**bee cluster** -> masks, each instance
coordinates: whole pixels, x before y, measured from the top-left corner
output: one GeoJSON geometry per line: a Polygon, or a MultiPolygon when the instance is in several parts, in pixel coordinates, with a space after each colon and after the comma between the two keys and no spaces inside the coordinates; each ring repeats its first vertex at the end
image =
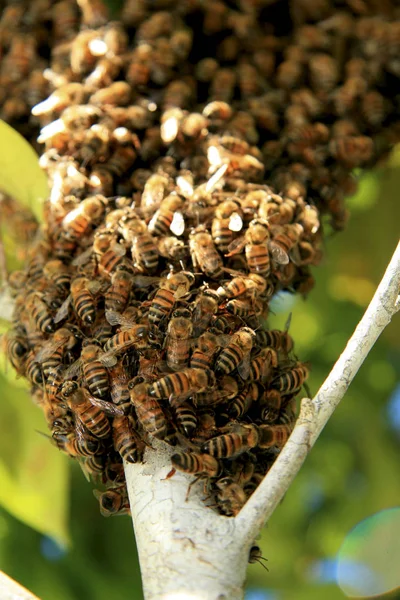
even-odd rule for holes
{"type": "MultiPolygon", "coordinates": [[[[44,76],[53,91],[32,107],[32,118],[41,128],[38,143],[45,145],[40,159],[52,185],[41,238],[31,246],[26,269],[10,275],[8,284],[15,297],[14,329],[5,337],[6,352],[15,369],[32,383],[32,394],[46,415],[53,443],[80,462],[87,476],[107,488],[98,494],[103,515],[129,511],[122,461],[140,462],[152,436],[176,447],[171,466],[202,479],[207,495],[222,514],[235,516],[262,479],[289,436],[296,418],[295,397],[308,377],[308,367],[293,355],[293,341],[287,331],[272,331],[265,326],[270,298],[282,289],[307,295],[314,281],[309,268],[321,262],[324,220],[339,230],[347,221],[343,196],[355,187],[352,169],[373,164],[389,151],[399,132],[395,90],[399,80],[399,9],[389,1],[376,2],[282,1],[125,1],[120,22],[109,22],[99,0],[78,0],[83,15],[76,17],[75,3],[61,0],[40,14],[52,15],[54,39],[44,76]]],[[[8,51],[0,76],[11,73],[13,60],[25,79],[34,64],[1,38],[8,51]]],[[[39,31],[46,18],[21,16],[17,28],[39,31]]],[[[10,14],[25,3],[9,2],[10,14]]]]}

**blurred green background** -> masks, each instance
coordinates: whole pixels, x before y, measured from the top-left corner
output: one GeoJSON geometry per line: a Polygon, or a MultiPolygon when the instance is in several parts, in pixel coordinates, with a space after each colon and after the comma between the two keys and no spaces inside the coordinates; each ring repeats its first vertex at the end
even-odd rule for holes
{"type": "MultiPolygon", "coordinates": [[[[269,573],[257,564],[249,566],[247,600],[325,599],[334,600],[346,597],[337,584],[338,573],[346,585],[349,578],[358,578],[353,585],[364,585],[364,594],[374,588],[365,575],[365,564],[346,571],[349,555],[344,543],[350,546],[357,562],[357,549],[365,548],[365,539],[372,541],[378,555],[386,550],[387,540],[372,521],[366,521],[362,545],[351,532],[356,525],[375,514],[399,505],[400,487],[398,464],[400,441],[400,320],[398,315],[378,341],[353,383],[347,395],[324,431],[291,489],[263,532],[259,543],[268,562],[269,573]]],[[[1,376],[0,435],[0,568],[37,594],[43,600],[109,599],[142,598],[139,570],[131,521],[126,516],[107,520],[99,515],[97,501],[77,464],[69,461],[35,431],[47,431],[40,412],[30,401],[20,379],[15,381],[11,368],[3,370],[1,376]]],[[[363,177],[358,195],[349,199],[352,215],[347,230],[327,239],[324,263],[314,272],[318,284],[306,302],[288,295],[276,299],[270,325],[283,327],[288,314],[292,310],[291,333],[296,341],[296,352],[300,359],[312,362],[310,388],[314,394],[330,370],[367,306],[398,241],[400,210],[396,195],[400,185],[399,155],[393,155],[389,165],[363,177]]],[[[399,515],[391,511],[378,514],[377,523],[385,521],[396,534],[398,559],[400,534],[399,515]]]]}

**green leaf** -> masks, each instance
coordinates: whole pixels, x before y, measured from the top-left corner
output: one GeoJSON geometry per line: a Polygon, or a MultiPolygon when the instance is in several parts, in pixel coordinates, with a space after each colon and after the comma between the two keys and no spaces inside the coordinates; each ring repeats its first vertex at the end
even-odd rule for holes
{"type": "Polygon", "coordinates": [[[2,434],[0,438],[0,504],[15,517],[36,530],[55,539],[59,544],[66,545],[70,543],[68,529],[68,495],[69,490],[68,459],[59,452],[40,432],[47,433],[47,428],[42,411],[30,400],[28,388],[14,387],[10,381],[11,376],[8,372],[9,380],[0,374],[0,387],[2,394],[0,405],[0,421],[2,425],[2,434]]]}
{"type": "Polygon", "coordinates": [[[30,209],[41,222],[42,220],[42,208],[43,202],[49,195],[49,190],[46,175],[39,166],[38,156],[30,145],[20,134],[7,124],[0,120],[0,189],[14,198],[26,207],[30,209]]]}

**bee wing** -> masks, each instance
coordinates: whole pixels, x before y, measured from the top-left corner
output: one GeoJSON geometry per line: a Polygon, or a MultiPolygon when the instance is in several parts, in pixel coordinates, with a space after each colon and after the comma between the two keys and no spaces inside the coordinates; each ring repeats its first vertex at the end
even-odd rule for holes
{"type": "Polygon", "coordinates": [[[136,323],[130,319],[128,319],[118,312],[110,309],[105,309],[105,317],[109,324],[113,326],[120,325],[126,328],[131,328],[136,323]]]}
{"type": "MultiPolygon", "coordinates": [[[[105,367],[110,368],[114,367],[117,363],[117,359],[115,355],[115,350],[111,350],[98,357],[99,362],[101,362],[105,367]]],[[[122,348],[120,347],[119,346],[118,351],[122,348]]]]}
{"type": "Polygon", "coordinates": [[[177,395],[171,394],[169,397],[169,402],[171,407],[176,408],[182,405],[189,397],[193,395],[194,394],[190,391],[189,391],[184,394],[175,396],[177,395]]]}
{"type": "Polygon", "coordinates": [[[87,467],[86,464],[86,460],[84,459],[78,459],[78,463],[84,475],[86,480],[90,483],[90,472],[87,467]]]}
{"type": "Polygon", "coordinates": [[[248,378],[250,374],[250,354],[247,354],[239,364],[237,368],[238,371],[243,380],[249,379],[248,378]]]}
{"type": "Polygon", "coordinates": [[[154,277],[141,275],[137,275],[133,277],[133,282],[134,286],[141,289],[145,289],[146,288],[159,283],[160,279],[159,277],[154,277]]]}
{"type": "Polygon", "coordinates": [[[43,362],[51,356],[59,347],[63,345],[64,341],[65,340],[60,340],[45,344],[43,348],[38,352],[35,358],[35,361],[39,363],[43,362]]]}
{"type": "Polygon", "coordinates": [[[89,402],[107,414],[114,417],[120,416],[124,416],[124,412],[121,408],[110,402],[104,401],[100,399],[96,398],[92,396],[88,396],[89,402]]]}
{"type": "Polygon", "coordinates": [[[228,345],[232,338],[232,336],[226,334],[222,334],[217,336],[217,342],[219,346],[224,348],[225,347],[228,345]]]}
{"type": "Polygon", "coordinates": [[[242,237],[237,238],[231,242],[228,246],[228,253],[225,254],[226,258],[234,255],[238,253],[243,249],[246,244],[245,236],[240,236],[242,237]]]}
{"type": "Polygon", "coordinates": [[[279,264],[285,265],[289,263],[289,257],[288,255],[282,248],[272,241],[270,241],[269,244],[269,249],[271,253],[271,257],[279,264]]]}
{"type": "Polygon", "coordinates": [[[214,190],[218,185],[221,181],[229,165],[226,163],[219,167],[218,169],[207,182],[206,187],[205,189],[206,193],[214,191],[214,190]]]}
{"type": "Polygon", "coordinates": [[[285,331],[287,333],[290,327],[292,316],[292,312],[290,312],[290,313],[285,324],[284,332],[285,331]]]}
{"type": "Polygon", "coordinates": [[[126,248],[121,244],[117,242],[114,242],[110,247],[116,255],[121,256],[125,256],[126,252],[126,248]]]}
{"type": "Polygon", "coordinates": [[[65,318],[67,317],[70,304],[71,304],[72,297],[73,296],[69,295],[57,311],[53,320],[55,324],[59,323],[61,321],[65,318]]]}
{"type": "Polygon", "coordinates": [[[296,266],[300,266],[302,261],[299,248],[297,247],[299,246],[296,246],[290,250],[289,254],[290,258],[292,261],[296,266]]]}
{"type": "Polygon", "coordinates": [[[72,266],[82,266],[86,264],[90,259],[93,253],[93,249],[91,245],[90,247],[80,254],[79,256],[75,257],[71,263],[72,266]]]}
{"type": "Polygon", "coordinates": [[[82,364],[82,360],[78,358],[78,360],[73,363],[73,364],[69,366],[65,373],[65,378],[63,379],[67,380],[71,379],[77,375],[78,374],[82,364]]]}
{"type": "Polygon", "coordinates": [[[182,213],[177,211],[178,212],[175,212],[171,223],[170,228],[171,231],[174,235],[179,236],[183,234],[185,230],[185,223],[184,218],[182,213]]]}

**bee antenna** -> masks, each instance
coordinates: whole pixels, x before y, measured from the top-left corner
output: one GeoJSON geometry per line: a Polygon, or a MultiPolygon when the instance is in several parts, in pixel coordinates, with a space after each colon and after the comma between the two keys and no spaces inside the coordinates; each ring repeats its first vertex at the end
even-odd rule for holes
{"type": "Polygon", "coordinates": [[[290,312],[290,313],[287,320],[285,324],[285,332],[287,332],[289,330],[291,322],[292,316],[292,312],[290,312]]]}

